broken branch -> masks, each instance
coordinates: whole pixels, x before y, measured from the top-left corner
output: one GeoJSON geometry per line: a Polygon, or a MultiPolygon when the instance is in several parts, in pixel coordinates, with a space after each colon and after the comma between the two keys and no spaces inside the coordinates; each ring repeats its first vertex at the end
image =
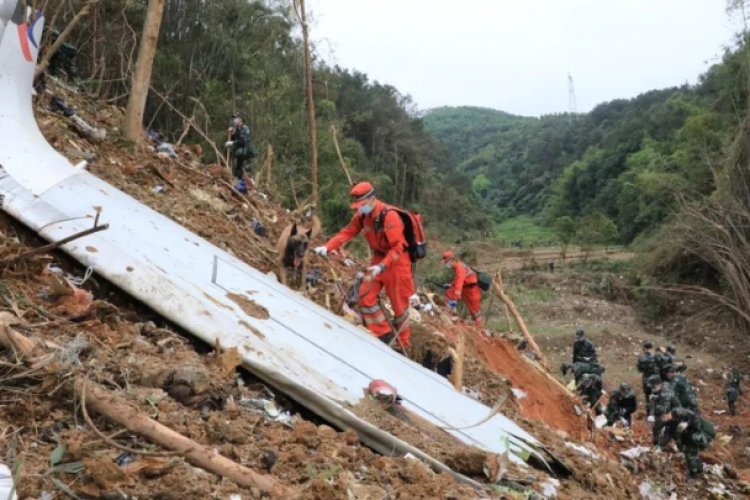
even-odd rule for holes
{"type": "Polygon", "coordinates": [[[349,185],[351,186],[353,185],[353,181],[346,164],[343,157],[338,143],[337,136],[337,132],[335,126],[331,125],[332,136],[336,152],[342,167],[346,175],[349,185]]]}
{"type": "Polygon", "coordinates": [[[90,11],[93,5],[97,3],[100,0],[89,0],[68,24],[49,49],[45,53],[40,62],[35,70],[34,76],[35,78],[42,74],[47,68],[51,59],[60,48],[75,27],[90,11]]]}
{"type": "Polygon", "coordinates": [[[54,250],[68,243],[80,238],[105,230],[109,228],[109,224],[105,224],[100,226],[95,226],[86,230],[79,232],[55,242],[36,248],[12,258],[0,261],[0,268],[7,267],[29,259],[35,256],[44,254],[54,250]]]}
{"type": "Polygon", "coordinates": [[[502,279],[498,272],[492,282],[492,287],[494,292],[503,303],[505,304],[517,323],[526,341],[533,350],[539,359],[539,362],[544,368],[549,369],[549,365],[545,357],[529,331],[522,317],[518,311],[515,305],[508,295],[504,291],[502,285],[502,279]]]}

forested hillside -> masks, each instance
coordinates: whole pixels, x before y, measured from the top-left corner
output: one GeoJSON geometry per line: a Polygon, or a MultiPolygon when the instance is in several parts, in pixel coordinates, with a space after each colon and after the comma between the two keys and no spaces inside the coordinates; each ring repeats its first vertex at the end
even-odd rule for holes
{"type": "Polygon", "coordinates": [[[539,118],[515,117],[499,111],[473,108],[438,108],[425,115],[426,128],[449,147],[458,170],[472,178],[473,191],[499,221],[523,214],[536,216],[542,224],[553,226],[562,217],[597,219],[616,226],[616,239],[627,244],[640,235],[654,231],[675,209],[675,195],[706,196],[715,189],[711,166],[719,161],[726,147],[733,139],[739,123],[738,112],[744,105],[744,83],[741,70],[742,51],[736,50],[726,54],[722,62],[712,67],[701,79],[699,85],[651,91],[629,100],[617,100],[602,104],[585,114],[546,115],[539,118]]]}

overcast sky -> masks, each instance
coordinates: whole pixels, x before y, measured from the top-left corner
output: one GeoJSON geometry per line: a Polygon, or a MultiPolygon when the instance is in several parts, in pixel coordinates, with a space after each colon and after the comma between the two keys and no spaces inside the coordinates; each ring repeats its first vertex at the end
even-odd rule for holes
{"type": "Polygon", "coordinates": [[[568,72],[573,76],[578,112],[586,112],[597,104],[611,99],[632,97],[646,90],[696,82],[700,73],[719,60],[724,47],[731,43],[740,23],[727,18],[724,0],[309,0],[305,3],[315,19],[310,31],[320,57],[332,63],[362,71],[381,83],[387,83],[412,96],[421,110],[444,105],[472,105],[490,107],[526,116],[568,111],[568,72]]]}

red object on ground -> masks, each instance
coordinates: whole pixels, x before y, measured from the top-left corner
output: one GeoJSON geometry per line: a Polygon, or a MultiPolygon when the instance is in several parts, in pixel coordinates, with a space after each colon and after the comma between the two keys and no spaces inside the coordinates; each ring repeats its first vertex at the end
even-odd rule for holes
{"type": "Polygon", "coordinates": [[[375,399],[392,403],[395,403],[398,396],[398,391],[394,386],[381,379],[376,379],[371,381],[368,387],[368,391],[375,399]]]}

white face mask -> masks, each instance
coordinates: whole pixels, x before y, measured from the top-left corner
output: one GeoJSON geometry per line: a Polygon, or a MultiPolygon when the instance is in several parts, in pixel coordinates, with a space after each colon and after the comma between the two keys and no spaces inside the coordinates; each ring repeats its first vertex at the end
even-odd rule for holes
{"type": "Polygon", "coordinates": [[[366,204],[361,206],[358,208],[359,213],[363,215],[366,215],[372,212],[373,208],[370,204],[366,204]]]}
{"type": "Polygon", "coordinates": [[[448,262],[447,262],[443,264],[444,266],[444,268],[448,269],[452,268],[452,263],[448,262]]]}
{"type": "Polygon", "coordinates": [[[241,120],[238,118],[234,118],[232,121],[232,125],[235,127],[239,127],[241,124],[241,120]]]}

